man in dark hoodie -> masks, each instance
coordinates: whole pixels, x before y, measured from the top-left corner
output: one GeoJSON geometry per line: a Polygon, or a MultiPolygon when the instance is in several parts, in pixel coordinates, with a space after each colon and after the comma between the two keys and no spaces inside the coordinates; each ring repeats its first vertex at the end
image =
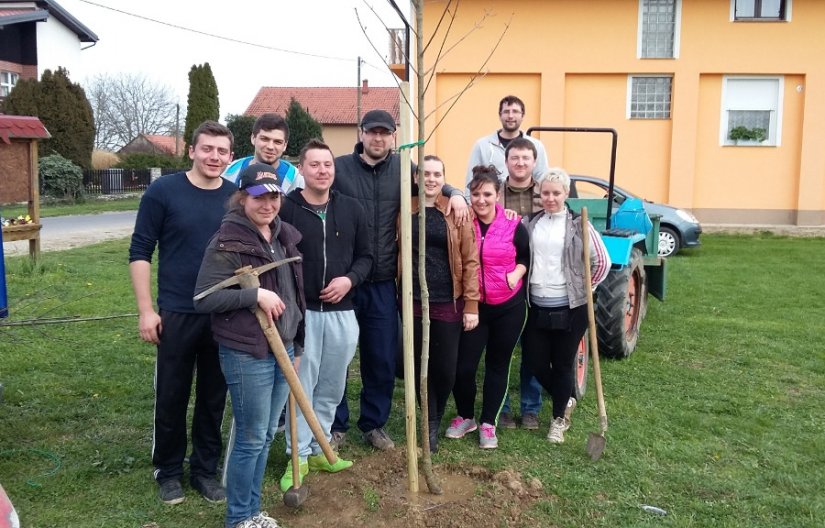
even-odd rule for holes
{"type": "MultiPolygon", "coordinates": [[[[393,152],[396,127],[394,118],[385,110],[371,110],[364,115],[361,122],[360,140],[353,153],[336,158],[334,189],[359,201],[366,211],[367,236],[374,259],[372,268],[365,282],[358,287],[354,297],[355,310],[360,330],[359,346],[362,386],[358,426],[367,442],[376,448],[384,450],[394,448],[394,443],[383,428],[389,417],[394,387],[398,346],[398,317],[396,284],[398,249],[396,238],[396,223],[400,208],[400,155],[393,152]]],[[[332,443],[338,447],[343,443],[348,426],[349,410],[345,397],[338,408],[332,428],[332,443]]],[[[446,184],[441,192],[450,198],[447,214],[453,211],[460,225],[469,214],[462,192],[446,184]]]]}
{"type": "MultiPolygon", "coordinates": [[[[305,181],[305,187],[293,190],[284,201],[280,215],[282,219],[296,227],[303,237],[297,247],[303,255],[303,267],[306,301],[306,336],[303,359],[298,373],[304,390],[329,441],[331,437],[330,431],[337,407],[344,394],[347,369],[355,353],[359,331],[353,304],[354,288],[366,280],[372,266],[372,257],[366,227],[365,211],[358,201],[330,189],[335,177],[334,158],[329,146],[314,138],[304,146],[299,155],[299,169],[305,181]]],[[[297,424],[299,445],[293,445],[287,433],[287,452],[298,449],[302,476],[309,469],[337,472],[352,466],[352,462],[339,458],[337,463],[329,465],[303,415],[299,412],[297,424]]],[[[293,484],[293,474],[289,466],[280,481],[281,489],[286,492],[293,484]]]]}

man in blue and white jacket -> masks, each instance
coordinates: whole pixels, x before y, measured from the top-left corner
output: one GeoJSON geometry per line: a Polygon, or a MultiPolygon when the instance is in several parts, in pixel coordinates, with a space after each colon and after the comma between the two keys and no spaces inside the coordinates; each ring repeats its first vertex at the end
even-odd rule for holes
{"type": "Polygon", "coordinates": [[[287,147],[289,136],[289,126],[283,117],[276,113],[264,113],[255,122],[250,140],[255,149],[254,155],[236,160],[228,166],[223,174],[224,178],[238,185],[239,174],[251,163],[262,163],[271,165],[276,171],[284,193],[288,193],[295,188],[304,186],[304,181],[299,171],[289,162],[281,158],[287,147]]]}

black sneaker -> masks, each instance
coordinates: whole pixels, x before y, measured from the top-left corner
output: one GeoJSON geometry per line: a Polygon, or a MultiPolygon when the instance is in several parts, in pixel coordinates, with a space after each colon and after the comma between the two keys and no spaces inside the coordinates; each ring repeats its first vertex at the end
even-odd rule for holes
{"type": "Polygon", "coordinates": [[[162,502],[172,505],[182,503],[185,497],[180,481],[177,479],[171,479],[159,483],[159,495],[162,502]]]}
{"type": "Polygon", "coordinates": [[[220,503],[225,502],[226,498],[225,490],[217,480],[203,476],[193,476],[190,482],[193,488],[200,493],[205,500],[211,503],[220,503]]]}

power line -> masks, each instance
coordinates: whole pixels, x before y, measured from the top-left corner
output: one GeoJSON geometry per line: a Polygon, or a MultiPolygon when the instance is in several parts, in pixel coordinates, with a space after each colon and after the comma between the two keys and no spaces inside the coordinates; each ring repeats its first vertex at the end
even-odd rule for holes
{"type": "Polygon", "coordinates": [[[316,54],[294,50],[287,49],[250,42],[211,33],[167,22],[125,11],[87,0],[78,0],[81,2],[129,16],[185,31],[213,38],[268,50],[330,60],[351,62],[355,60],[351,58],[339,57],[316,54]]]}

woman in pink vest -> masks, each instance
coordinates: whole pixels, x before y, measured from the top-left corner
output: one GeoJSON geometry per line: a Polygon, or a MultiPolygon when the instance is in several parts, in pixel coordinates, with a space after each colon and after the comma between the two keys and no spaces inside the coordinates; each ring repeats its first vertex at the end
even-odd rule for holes
{"type": "Polygon", "coordinates": [[[472,206],[475,214],[474,227],[479,254],[479,322],[476,328],[462,334],[459,348],[456,378],[453,393],[458,413],[444,435],[448,438],[461,438],[468,433],[479,429],[479,444],[482,449],[497,448],[496,424],[507,390],[511,357],[522,330],[526,314],[525,288],[522,279],[526,274],[530,256],[528,232],[518,216],[510,220],[505,217],[503,208],[498,202],[501,184],[497,169],[492,166],[474,166],[472,179],[469,185],[472,206]],[[476,376],[481,355],[486,350],[480,427],[475,420],[476,376]]]}

